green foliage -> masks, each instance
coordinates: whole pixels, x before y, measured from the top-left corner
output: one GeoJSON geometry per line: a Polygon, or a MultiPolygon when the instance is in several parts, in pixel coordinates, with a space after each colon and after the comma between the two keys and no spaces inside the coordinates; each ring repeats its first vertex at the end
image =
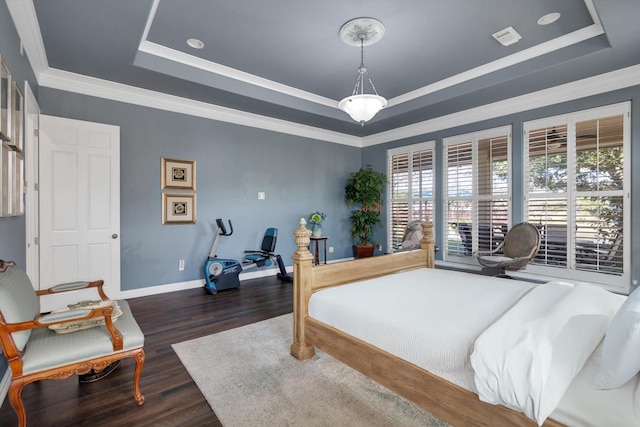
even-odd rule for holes
{"type": "MultiPolygon", "coordinates": [[[[578,152],[577,159],[576,183],[578,191],[614,191],[623,189],[623,152],[622,147],[611,147],[598,150],[586,150],[578,152]]],[[[593,207],[589,212],[599,219],[591,225],[598,229],[598,233],[601,238],[611,241],[617,238],[623,227],[623,197],[590,197],[593,207]]]]}
{"type": "MultiPolygon", "coordinates": [[[[621,146],[607,148],[580,150],[576,152],[576,188],[578,195],[582,192],[605,191],[615,191],[623,188],[623,151],[621,146]]],[[[530,191],[566,192],[568,173],[566,152],[531,158],[529,162],[529,183],[530,191]]],[[[598,230],[598,235],[605,240],[614,240],[622,228],[623,222],[623,197],[613,197],[589,196],[590,203],[586,203],[581,207],[597,220],[592,223],[592,227],[598,230]]]]}
{"type": "Polygon", "coordinates": [[[373,232],[373,227],[380,222],[379,218],[380,214],[376,211],[372,210],[369,211],[360,209],[352,211],[350,218],[352,223],[351,230],[352,237],[361,245],[365,245],[369,244],[369,241],[373,232]]]}
{"type": "Polygon", "coordinates": [[[371,166],[368,165],[350,174],[345,187],[345,198],[348,205],[358,205],[359,209],[352,211],[351,218],[352,224],[351,231],[352,237],[362,245],[367,245],[370,241],[374,226],[380,222],[380,209],[382,202],[382,196],[387,179],[385,174],[373,170],[371,166]]]}

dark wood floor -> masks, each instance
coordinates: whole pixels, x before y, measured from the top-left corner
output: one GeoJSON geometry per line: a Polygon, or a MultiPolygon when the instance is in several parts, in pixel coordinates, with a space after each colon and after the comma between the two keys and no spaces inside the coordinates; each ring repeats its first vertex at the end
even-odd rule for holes
{"type": "MultiPolygon", "coordinates": [[[[128,300],[132,310],[144,333],[146,358],[141,381],[141,390],[146,399],[144,405],[137,408],[132,391],[134,361],[126,358],[117,369],[107,377],[94,383],[80,384],[76,375],[64,380],[45,380],[27,385],[23,392],[28,426],[207,426],[222,426],[172,349],[171,344],[211,334],[292,312],[292,284],[283,284],[275,277],[243,281],[239,289],[228,290],[212,295],[202,288],[128,300]]],[[[0,410],[0,426],[17,426],[17,418],[6,398],[0,410]]],[[[211,369],[217,369],[215,360],[211,360],[211,369]]]]}

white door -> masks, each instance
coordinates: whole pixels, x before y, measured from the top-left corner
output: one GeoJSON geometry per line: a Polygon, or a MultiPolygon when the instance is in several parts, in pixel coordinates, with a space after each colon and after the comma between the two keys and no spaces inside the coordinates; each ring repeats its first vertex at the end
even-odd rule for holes
{"type": "MultiPolygon", "coordinates": [[[[63,283],[104,279],[105,291],[110,298],[118,298],[120,291],[120,248],[119,237],[120,229],[119,212],[120,208],[119,155],[119,127],[115,126],[40,115],[40,289],[44,289],[63,283]]],[[[79,291],[45,297],[41,301],[41,311],[48,311],[81,300],[98,298],[96,292],[79,291]]]]}
{"type": "Polygon", "coordinates": [[[38,172],[39,120],[40,108],[28,82],[25,82],[25,150],[26,154],[25,173],[26,188],[25,201],[26,241],[26,271],[33,284],[34,288],[39,289],[39,231],[38,180],[38,172]]]}

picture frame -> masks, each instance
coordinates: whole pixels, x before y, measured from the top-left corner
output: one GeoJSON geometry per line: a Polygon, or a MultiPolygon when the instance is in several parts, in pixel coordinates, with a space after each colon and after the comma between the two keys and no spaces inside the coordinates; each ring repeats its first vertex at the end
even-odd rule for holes
{"type": "Polygon", "coordinates": [[[162,224],[196,224],[196,215],[197,203],[196,194],[182,194],[162,193],[162,224]]]}
{"type": "Polygon", "coordinates": [[[11,75],[7,66],[2,58],[0,58],[0,139],[6,141],[10,141],[10,130],[11,124],[12,105],[11,101],[12,81],[11,75]]]}
{"type": "Polygon", "coordinates": [[[24,215],[24,210],[25,206],[24,199],[25,188],[24,169],[24,157],[22,152],[16,152],[14,160],[15,184],[14,182],[15,187],[13,195],[13,204],[14,202],[13,213],[15,215],[24,215]]]}
{"type": "Polygon", "coordinates": [[[12,108],[12,113],[11,140],[9,144],[14,151],[22,152],[24,148],[24,114],[23,116],[24,108],[24,99],[21,91],[17,83],[13,81],[11,98],[12,108]]]}
{"type": "Polygon", "coordinates": [[[171,189],[196,190],[196,162],[193,160],[184,160],[167,158],[161,157],[161,169],[162,173],[161,182],[161,189],[171,189]]]}
{"type": "Polygon", "coordinates": [[[6,217],[14,215],[15,201],[15,169],[15,153],[7,144],[3,143],[1,145],[0,167],[1,171],[1,209],[0,216],[6,217]]]}

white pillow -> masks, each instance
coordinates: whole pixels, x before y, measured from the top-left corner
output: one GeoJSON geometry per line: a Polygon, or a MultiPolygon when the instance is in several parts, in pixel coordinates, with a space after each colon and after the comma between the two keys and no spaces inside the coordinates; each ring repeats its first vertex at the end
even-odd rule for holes
{"type": "Polygon", "coordinates": [[[475,340],[471,363],[475,373],[474,377],[480,400],[494,404],[499,404],[520,411],[541,425],[556,407],[567,389],[588,358],[603,338],[610,320],[622,303],[620,298],[600,288],[588,285],[577,285],[573,287],[559,283],[548,283],[534,288],[475,340]]]}
{"type": "Polygon", "coordinates": [[[635,290],[626,300],[613,318],[607,330],[603,343],[601,368],[593,382],[593,388],[598,389],[614,389],[622,386],[640,371],[640,292],[635,290]]]}

